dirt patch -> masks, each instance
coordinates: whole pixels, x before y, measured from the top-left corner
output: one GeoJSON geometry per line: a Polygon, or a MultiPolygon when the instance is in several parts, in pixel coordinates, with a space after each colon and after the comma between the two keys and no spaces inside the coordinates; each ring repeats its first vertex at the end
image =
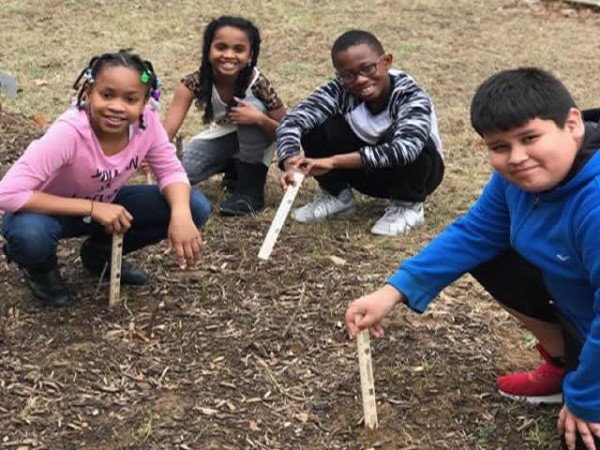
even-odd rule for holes
{"type": "MultiPolygon", "coordinates": [[[[493,390],[496,373],[534,363],[531,352],[508,364],[502,352],[509,346],[519,347],[524,338],[509,320],[468,278],[446,291],[445,302],[439,302],[423,319],[399,308],[388,329],[389,338],[372,343],[380,428],[374,433],[366,433],[360,424],[362,407],[355,344],[348,341],[341,320],[346,302],[383,281],[389,270],[376,247],[381,241],[364,242],[353,237],[349,230],[360,230],[383,204],[371,201],[357,217],[311,228],[289,223],[269,262],[259,263],[256,256],[279,196],[275,190],[269,192],[269,210],[255,217],[229,221],[215,216],[205,231],[205,257],[196,271],[181,271],[155,247],[134,255],[152,274],[152,283],[140,289],[123,288],[124,305],[111,311],[107,309],[108,286],[86,275],[78,263],[78,239],[68,240],[60,249],[63,273],[78,298],[78,305],[66,310],[43,309],[31,301],[17,268],[4,262],[0,280],[4,293],[0,309],[0,437],[5,448],[65,448],[118,449],[122,448],[275,449],[361,449],[374,443],[379,448],[541,448],[531,436],[552,429],[554,410],[530,408],[505,402],[493,390]]],[[[26,119],[2,114],[2,169],[15,160],[37,133],[26,119]]],[[[216,180],[205,185],[210,197],[218,202],[221,197],[216,180]]],[[[411,237],[418,242],[433,231],[425,227],[411,237]]],[[[395,242],[396,252],[410,250],[395,242]]]]}

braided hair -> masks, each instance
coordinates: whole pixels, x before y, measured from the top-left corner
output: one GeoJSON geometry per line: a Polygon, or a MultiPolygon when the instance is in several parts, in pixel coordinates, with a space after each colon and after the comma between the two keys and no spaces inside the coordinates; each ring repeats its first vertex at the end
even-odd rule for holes
{"type": "MultiPolygon", "coordinates": [[[[245,32],[250,43],[251,57],[249,64],[240,71],[234,89],[234,97],[243,98],[250,82],[256,65],[260,50],[260,44],[261,40],[258,28],[250,21],[241,17],[227,16],[223,16],[214,19],[208,24],[204,32],[201,63],[199,70],[199,87],[195,93],[196,97],[196,105],[200,108],[204,108],[204,113],[202,118],[204,123],[210,123],[214,116],[212,101],[212,90],[214,82],[213,68],[210,62],[210,50],[212,42],[217,31],[221,28],[227,26],[233,27],[245,32]]],[[[233,99],[227,107],[235,106],[235,102],[233,99]]]]}
{"type": "MultiPolygon", "coordinates": [[[[159,88],[161,83],[154,70],[152,63],[148,60],[144,60],[137,54],[131,53],[127,50],[120,50],[115,53],[105,53],[101,55],[92,57],[87,65],[80,73],[73,85],[73,89],[79,90],[75,100],[75,106],[80,109],[85,107],[84,95],[87,89],[92,87],[99,73],[104,69],[108,67],[126,67],[136,70],[140,75],[140,81],[148,87],[145,95],[146,101],[151,95],[157,103],[160,96],[160,92],[159,88]]],[[[143,115],[140,115],[139,122],[141,129],[145,129],[143,115]]]]}

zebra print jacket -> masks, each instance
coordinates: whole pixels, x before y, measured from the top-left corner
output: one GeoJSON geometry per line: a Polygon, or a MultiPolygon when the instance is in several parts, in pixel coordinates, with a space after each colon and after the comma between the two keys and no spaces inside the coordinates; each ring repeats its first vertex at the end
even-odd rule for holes
{"type": "MultiPolygon", "coordinates": [[[[418,157],[429,138],[433,140],[441,156],[442,150],[434,109],[429,95],[407,73],[397,70],[389,70],[392,88],[387,108],[392,122],[389,130],[384,135],[388,137],[375,145],[366,145],[359,149],[363,167],[370,170],[405,165],[412,162],[418,157]]],[[[300,152],[300,141],[302,136],[337,114],[345,115],[360,105],[364,101],[350,94],[338,79],[333,79],[300,103],[283,118],[276,132],[278,157],[280,168],[285,159],[300,152]]]]}

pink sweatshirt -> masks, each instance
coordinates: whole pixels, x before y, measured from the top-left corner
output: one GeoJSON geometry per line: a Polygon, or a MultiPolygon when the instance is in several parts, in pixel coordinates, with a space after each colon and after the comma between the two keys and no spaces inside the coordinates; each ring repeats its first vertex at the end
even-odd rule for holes
{"type": "Polygon", "coordinates": [[[92,129],[86,111],[73,108],[68,110],[58,118],[41,138],[32,142],[24,153],[14,164],[0,181],[0,209],[9,212],[18,211],[29,199],[35,190],[59,196],[92,199],[96,201],[111,202],[115,197],[118,191],[134,173],[142,160],[146,160],[157,179],[161,190],[166,186],[175,182],[189,183],[185,171],[177,158],[174,145],[170,143],[157,112],[148,106],[144,112],[145,129],[140,129],[137,120],[133,127],[133,133],[127,146],[117,154],[110,156],[104,154],[92,129]]]}

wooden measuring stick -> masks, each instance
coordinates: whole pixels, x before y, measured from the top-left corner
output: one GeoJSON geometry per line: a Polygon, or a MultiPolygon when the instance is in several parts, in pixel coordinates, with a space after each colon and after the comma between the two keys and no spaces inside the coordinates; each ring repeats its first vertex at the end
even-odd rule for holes
{"type": "Polygon", "coordinates": [[[275,243],[282,228],[296,196],[304,179],[304,174],[300,172],[294,172],[294,185],[290,185],[288,186],[267,234],[258,254],[258,258],[267,261],[274,247],[275,243]]]}
{"type": "Polygon", "coordinates": [[[123,234],[113,234],[112,241],[111,266],[110,279],[110,284],[109,307],[113,307],[120,303],[120,293],[121,271],[123,240],[123,234]]]}
{"type": "MultiPolygon", "coordinates": [[[[377,428],[378,424],[375,392],[370,345],[369,330],[366,329],[359,332],[357,336],[357,347],[359,359],[360,377],[365,427],[373,430],[377,428]]],[[[356,323],[360,320],[360,316],[356,316],[356,323]]]]}

